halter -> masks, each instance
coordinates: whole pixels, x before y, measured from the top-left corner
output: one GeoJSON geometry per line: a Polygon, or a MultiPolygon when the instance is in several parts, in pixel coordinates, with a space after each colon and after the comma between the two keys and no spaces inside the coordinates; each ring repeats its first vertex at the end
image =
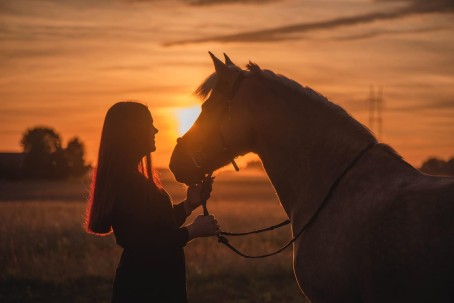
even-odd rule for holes
{"type": "MultiPolygon", "coordinates": [[[[227,105],[224,113],[220,116],[230,115],[230,110],[231,102],[235,96],[243,81],[245,76],[241,70],[236,78],[230,90],[225,84],[221,83],[216,86],[213,90],[215,90],[219,93],[225,96],[227,100],[227,105]]],[[[228,158],[231,158],[230,162],[233,166],[236,171],[239,171],[239,168],[235,161],[235,156],[227,146],[221,127],[219,127],[218,131],[218,135],[221,143],[222,149],[221,148],[222,153],[226,154],[228,158]]],[[[200,169],[204,167],[204,160],[206,157],[206,152],[202,151],[197,151],[189,155],[191,158],[195,166],[200,169]]]]}

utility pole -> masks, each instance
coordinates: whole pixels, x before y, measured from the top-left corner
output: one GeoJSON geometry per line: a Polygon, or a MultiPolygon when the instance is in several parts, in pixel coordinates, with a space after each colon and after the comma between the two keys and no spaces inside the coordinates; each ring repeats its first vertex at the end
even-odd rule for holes
{"type": "Polygon", "coordinates": [[[383,90],[381,86],[378,88],[378,92],[376,93],[374,88],[371,84],[370,91],[368,100],[369,106],[369,128],[377,137],[378,141],[382,141],[383,137],[383,115],[382,117],[383,109],[383,90]]]}

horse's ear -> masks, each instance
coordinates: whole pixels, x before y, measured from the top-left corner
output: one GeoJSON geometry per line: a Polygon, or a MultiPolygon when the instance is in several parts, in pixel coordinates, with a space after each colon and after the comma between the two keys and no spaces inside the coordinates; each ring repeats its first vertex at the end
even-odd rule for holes
{"type": "Polygon", "coordinates": [[[213,61],[217,74],[222,74],[227,70],[228,70],[227,66],[220,60],[210,52],[209,53],[213,61]]]}
{"type": "Polygon", "coordinates": [[[235,65],[232,61],[227,55],[228,54],[224,53],[225,61],[225,63],[227,66],[232,65],[230,66],[235,66],[235,65]]]}

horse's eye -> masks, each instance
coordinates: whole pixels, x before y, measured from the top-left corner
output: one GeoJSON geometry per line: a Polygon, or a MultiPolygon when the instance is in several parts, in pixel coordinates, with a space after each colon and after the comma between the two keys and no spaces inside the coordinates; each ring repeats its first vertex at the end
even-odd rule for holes
{"type": "Polygon", "coordinates": [[[178,139],[176,140],[178,144],[181,140],[181,137],[178,137],[180,138],[176,138],[178,139]]]}

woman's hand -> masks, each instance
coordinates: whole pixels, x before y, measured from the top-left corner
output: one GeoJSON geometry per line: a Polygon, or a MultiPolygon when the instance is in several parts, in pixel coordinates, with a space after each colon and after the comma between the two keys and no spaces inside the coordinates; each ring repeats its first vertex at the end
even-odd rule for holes
{"type": "Polygon", "coordinates": [[[212,189],[212,185],[214,177],[207,179],[202,183],[197,184],[193,185],[190,185],[187,190],[187,195],[186,202],[189,209],[191,211],[195,209],[201,205],[202,201],[203,200],[207,200],[210,196],[212,189]]]}
{"type": "Polygon", "coordinates": [[[216,235],[220,233],[219,225],[217,219],[211,214],[209,215],[200,215],[195,218],[194,222],[186,226],[189,236],[189,240],[199,237],[206,237],[216,235]]]}

